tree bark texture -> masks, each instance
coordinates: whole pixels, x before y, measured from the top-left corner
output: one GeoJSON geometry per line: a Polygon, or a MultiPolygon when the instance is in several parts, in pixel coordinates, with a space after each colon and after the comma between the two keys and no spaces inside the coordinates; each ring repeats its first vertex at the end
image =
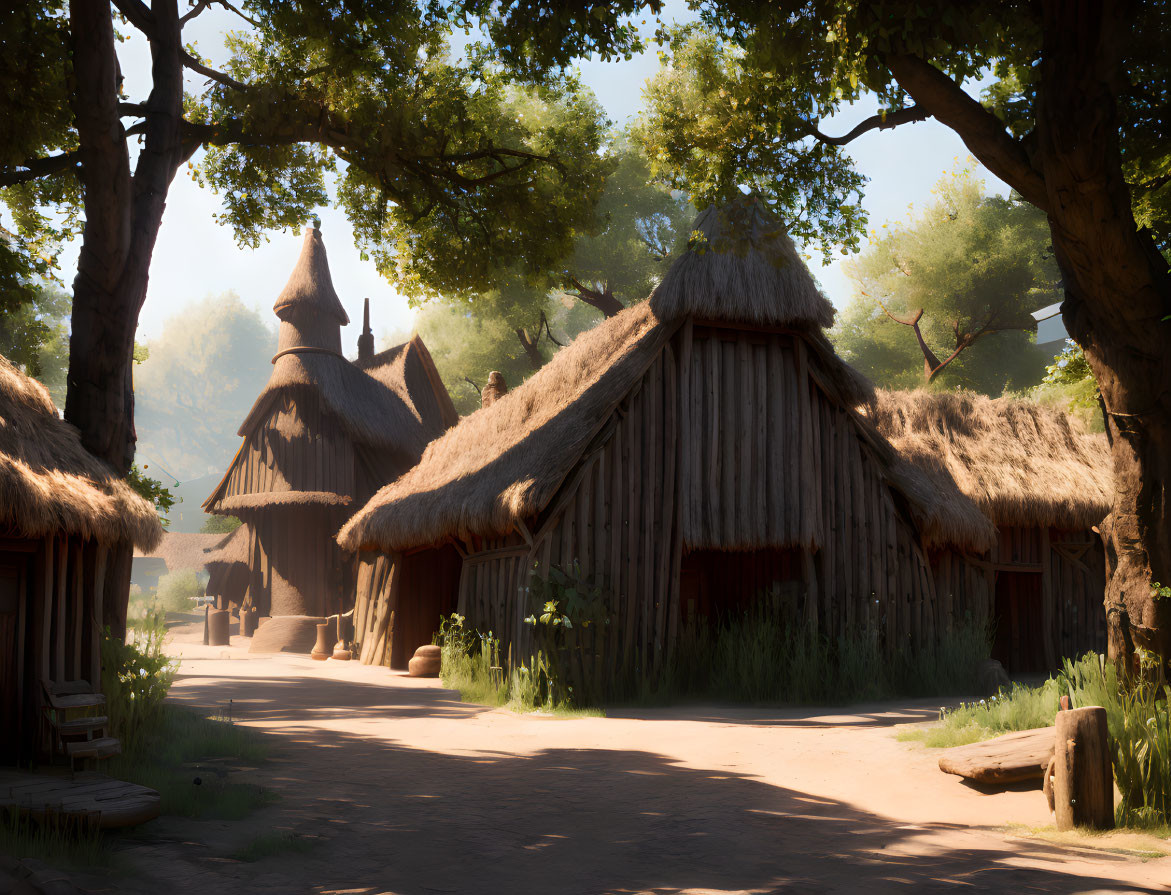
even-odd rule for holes
{"type": "Polygon", "coordinates": [[[1014,141],[998,119],[965,94],[947,75],[915,56],[891,54],[886,61],[895,77],[917,103],[957,132],[980,161],[1047,214],[1065,289],[1063,316],[1068,331],[1082,347],[1097,380],[1108,416],[1115,489],[1112,511],[1099,528],[1105,544],[1108,576],[1106,598],[1109,654],[1125,669],[1135,669],[1135,647],[1152,649],[1171,662],[1171,600],[1152,598],[1151,581],[1171,582],[1171,519],[1167,493],[1171,477],[1171,322],[1171,276],[1148,231],[1137,228],[1121,164],[1117,92],[1122,77],[1122,46],[1129,33],[1132,5],[1092,0],[1045,0],[1041,5],[1043,33],[1035,130],[1030,141],[1014,141]]]}
{"type": "Polygon", "coordinates": [[[1050,1],[1044,4],[1044,42],[1037,126],[1038,160],[1043,168],[1055,252],[1066,287],[1063,317],[1070,333],[1084,349],[1107,408],[1115,491],[1112,511],[1100,527],[1106,550],[1108,582],[1106,592],[1108,646],[1111,657],[1133,671],[1135,646],[1150,649],[1171,660],[1171,601],[1153,599],[1151,581],[1171,581],[1171,522],[1167,488],[1171,480],[1171,322],[1171,276],[1148,231],[1137,228],[1122,170],[1115,86],[1120,76],[1121,45],[1127,36],[1126,17],[1110,3],[1050,1]]]}

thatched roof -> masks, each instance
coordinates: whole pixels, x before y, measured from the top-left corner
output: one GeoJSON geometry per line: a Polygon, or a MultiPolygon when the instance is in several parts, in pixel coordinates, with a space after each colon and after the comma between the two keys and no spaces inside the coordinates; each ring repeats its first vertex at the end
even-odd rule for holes
{"type": "Polygon", "coordinates": [[[759,199],[747,197],[720,207],[710,207],[697,217],[692,230],[702,233],[673,264],[649,300],[654,311],[662,320],[675,320],[691,315],[704,319],[803,328],[826,328],[833,324],[834,310],[829,301],[822,295],[783,226],[775,221],[759,199]]]}
{"type": "Polygon", "coordinates": [[[660,321],[645,301],[583,333],[524,384],[461,420],[460,424],[429,445],[418,465],[384,488],[342,529],[337,540],[347,551],[370,547],[385,549],[436,542],[451,534],[504,533],[519,520],[540,510],[550,500],[582,452],[617,403],[635,383],[676,328],[660,321]]]}
{"type": "Polygon", "coordinates": [[[355,365],[399,395],[414,412],[422,424],[424,437],[430,441],[458,423],[459,417],[429,352],[420,336],[416,334],[406,342],[365,359],[359,359],[355,365]]]}
{"type": "Polygon", "coordinates": [[[430,439],[420,415],[400,395],[407,388],[395,389],[342,358],[326,354],[286,354],[276,360],[272,374],[237,433],[245,438],[267,418],[271,401],[287,390],[311,390],[319,396],[327,410],[337,417],[347,435],[357,443],[417,459],[430,439]]]}
{"type": "MultiPolygon", "coordinates": [[[[1005,397],[994,399],[968,392],[938,393],[918,391],[879,391],[874,419],[878,428],[904,458],[918,468],[941,489],[957,488],[998,526],[1051,526],[1070,529],[1087,528],[1099,522],[1109,509],[1113,489],[1111,467],[1105,436],[1086,433],[1079,422],[1053,407],[1005,397]]],[[[940,506],[938,527],[949,529],[948,506],[940,506]]]]}
{"type": "Polygon", "coordinates": [[[221,539],[215,547],[204,554],[204,564],[209,576],[205,592],[212,596],[241,597],[247,587],[250,574],[250,531],[247,523],[243,523],[232,532],[221,539]]]}
{"type": "Polygon", "coordinates": [[[62,532],[109,543],[126,540],[151,549],[163,534],[154,506],[134,492],[110,467],[83,449],[77,429],[60,419],[46,389],[0,355],[0,526],[30,538],[39,538],[62,532]]]}
{"type": "Polygon", "coordinates": [[[204,564],[210,572],[217,566],[249,562],[249,552],[250,528],[248,523],[243,523],[226,536],[218,535],[213,536],[218,539],[214,546],[207,548],[202,559],[204,564]]]}
{"type": "Polygon", "coordinates": [[[207,560],[205,551],[217,547],[225,538],[224,534],[165,532],[157,546],[148,550],[135,550],[135,557],[156,557],[165,560],[169,574],[190,569],[200,572],[204,571],[207,560]]]}
{"type": "Polygon", "coordinates": [[[316,226],[305,229],[302,251],[287,284],[276,300],[273,310],[282,321],[287,318],[294,319],[299,316],[314,316],[335,321],[341,325],[348,325],[349,318],[334,288],[320,231],[316,226]]]}

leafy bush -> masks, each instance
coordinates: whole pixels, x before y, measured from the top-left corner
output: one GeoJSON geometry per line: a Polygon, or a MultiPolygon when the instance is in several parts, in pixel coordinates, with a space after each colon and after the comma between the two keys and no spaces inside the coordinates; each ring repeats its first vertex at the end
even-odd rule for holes
{"type": "Polygon", "coordinates": [[[191,569],[161,575],[157,589],[157,603],[164,612],[182,612],[194,609],[199,598],[203,596],[206,584],[206,577],[191,569]]]}
{"type": "Polygon", "coordinates": [[[200,529],[200,533],[211,534],[227,534],[233,532],[242,524],[240,519],[233,516],[221,515],[210,515],[205,521],[200,529]]]}
{"type": "Polygon", "coordinates": [[[125,642],[114,636],[109,628],[105,629],[101,646],[102,690],[107,700],[106,708],[112,735],[121,740],[125,749],[132,750],[157,722],[161,708],[177,669],[177,663],[163,653],[165,633],[162,614],[151,613],[136,627],[130,629],[129,636],[125,642]]]}

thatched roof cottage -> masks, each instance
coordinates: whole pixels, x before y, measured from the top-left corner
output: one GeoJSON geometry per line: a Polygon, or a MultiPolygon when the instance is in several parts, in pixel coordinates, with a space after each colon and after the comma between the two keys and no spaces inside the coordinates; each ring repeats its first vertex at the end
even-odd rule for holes
{"type": "Polygon", "coordinates": [[[334,289],[320,230],[308,228],[297,265],[273,308],[281,322],[272,376],[239,429],[244,442],[219,485],[204,504],[207,512],[240,517],[248,544],[235,546],[251,557],[247,592],[227,595],[233,603],[247,599],[265,615],[317,618],[348,609],[356,574],[353,558],[340,552],[333,536],[350,514],[382,486],[416,464],[428,442],[454,424],[457,416],[424,345],[418,337],[381,354],[374,354],[368,307],[356,363],[342,355],[340,328],[349,320],[334,289]]]}
{"type": "Polygon", "coordinates": [[[0,731],[0,759],[28,759],[36,756],[41,728],[37,721],[43,684],[86,680],[96,687],[100,680],[100,633],[105,617],[118,614],[126,595],[112,593],[111,548],[129,543],[147,551],[156,547],[163,531],[153,506],[134,492],[121,477],[83,448],[77,430],[59,417],[46,389],[0,356],[0,731]]]}
{"type": "Polygon", "coordinates": [[[785,232],[751,199],[702,213],[694,226],[702,234],[674,264],[651,297],[584,333],[529,380],[463,420],[427,448],[420,463],[377,493],[341,530],[338,541],[348,550],[375,551],[377,572],[359,585],[354,623],[363,661],[402,666],[443,615],[457,609],[479,630],[493,630],[524,656],[530,607],[520,593],[531,572],[579,564],[584,574],[603,584],[616,615],[603,651],[613,663],[660,660],[685,619],[742,607],[767,593],[812,627],[832,634],[863,623],[879,628],[889,649],[933,637],[940,618],[925,549],[930,541],[987,551],[995,534],[987,518],[953,486],[934,482],[900,457],[855,408],[875,402],[871,385],[835,355],[823,332],[834,316],[785,232]]]}
{"type": "Polygon", "coordinates": [[[878,428],[902,456],[940,489],[957,488],[996,525],[996,537],[988,553],[967,554],[946,546],[930,551],[940,601],[954,611],[992,620],[996,627],[995,654],[1013,673],[1054,669],[1059,658],[1105,647],[1104,586],[1104,548],[1094,528],[1109,511],[1112,493],[1111,465],[1105,435],[1087,433],[1078,421],[1053,407],[1007,398],[994,399],[970,393],[933,393],[920,391],[878,392],[873,418],[878,428]]]}

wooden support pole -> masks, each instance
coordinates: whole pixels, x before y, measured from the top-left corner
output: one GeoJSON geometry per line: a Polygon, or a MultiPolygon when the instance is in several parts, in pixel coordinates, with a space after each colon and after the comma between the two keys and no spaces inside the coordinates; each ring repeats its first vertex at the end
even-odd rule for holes
{"type": "Polygon", "coordinates": [[[1100,707],[1085,707],[1057,712],[1053,783],[1054,809],[1058,831],[1066,831],[1078,826],[1101,830],[1113,828],[1113,780],[1108,741],[1106,709],[1100,707]]]}

